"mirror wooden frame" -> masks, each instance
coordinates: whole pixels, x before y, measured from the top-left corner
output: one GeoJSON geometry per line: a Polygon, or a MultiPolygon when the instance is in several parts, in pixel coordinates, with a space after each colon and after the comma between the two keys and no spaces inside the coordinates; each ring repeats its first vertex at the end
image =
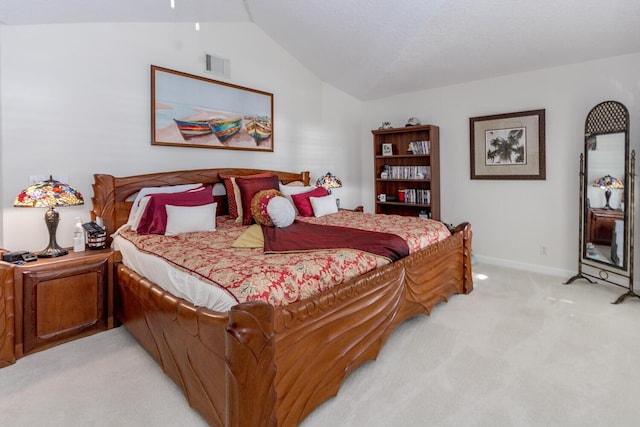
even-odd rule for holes
{"type": "Polygon", "coordinates": [[[635,166],[635,151],[629,151],[629,114],[627,108],[622,104],[616,101],[604,101],[590,110],[585,121],[585,140],[584,151],[580,156],[580,196],[579,219],[578,273],[569,279],[565,284],[570,284],[578,279],[584,279],[591,283],[600,281],[627,288],[629,290],[612,303],[617,304],[629,297],[640,297],[634,292],[633,275],[634,246],[633,242],[634,230],[634,186],[635,166]],[[622,199],[624,203],[624,209],[620,208],[616,211],[609,206],[609,195],[604,209],[591,209],[587,192],[591,184],[588,172],[589,164],[589,151],[595,150],[598,136],[612,135],[624,133],[624,173],[622,199]],[[589,224],[591,210],[607,210],[611,212],[616,212],[615,217],[623,216],[624,237],[623,263],[614,263],[613,259],[601,260],[590,255],[588,251],[593,248],[590,237],[590,227],[594,224],[589,224]]]}

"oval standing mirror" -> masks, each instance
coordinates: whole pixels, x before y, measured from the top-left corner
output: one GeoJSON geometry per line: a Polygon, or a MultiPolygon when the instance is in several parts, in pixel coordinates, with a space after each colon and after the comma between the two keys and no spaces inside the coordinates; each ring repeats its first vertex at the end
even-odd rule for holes
{"type": "Polygon", "coordinates": [[[579,263],[578,274],[569,279],[566,284],[582,278],[592,283],[602,281],[628,288],[628,292],[619,297],[614,303],[619,303],[631,296],[640,298],[633,290],[633,246],[632,242],[634,202],[633,180],[635,164],[635,153],[629,150],[629,113],[624,105],[615,101],[606,101],[597,105],[588,113],[585,123],[585,138],[584,153],[580,157],[580,196],[579,263]]]}

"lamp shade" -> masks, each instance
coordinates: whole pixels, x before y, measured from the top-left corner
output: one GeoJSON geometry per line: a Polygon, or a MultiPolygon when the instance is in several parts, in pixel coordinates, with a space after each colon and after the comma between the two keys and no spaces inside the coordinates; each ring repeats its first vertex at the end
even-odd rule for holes
{"type": "Polygon", "coordinates": [[[84,205],[83,197],[79,191],[73,187],[55,180],[50,176],[48,180],[41,181],[22,190],[15,199],[14,204],[15,207],[38,207],[67,206],[84,205]]]}
{"type": "Polygon", "coordinates": [[[621,180],[610,175],[606,175],[596,179],[593,183],[593,187],[607,188],[620,189],[624,188],[624,184],[621,180]]]}
{"type": "Polygon", "coordinates": [[[320,177],[316,182],[316,187],[324,187],[330,194],[332,188],[338,188],[342,187],[341,179],[329,172],[328,171],[325,175],[320,177]]]}
{"type": "Polygon", "coordinates": [[[42,181],[28,187],[19,193],[14,202],[14,207],[41,207],[48,208],[45,214],[45,222],[49,232],[49,245],[37,255],[40,257],[46,258],[55,257],[68,254],[67,250],[59,246],[56,241],[56,232],[59,221],[59,214],[54,208],[60,206],[70,206],[83,205],[84,201],[80,192],[73,187],[55,180],[50,176],[48,180],[42,181]]]}
{"type": "Polygon", "coordinates": [[[610,205],[611,189],[624,189],[624,184],[621,180],[610,175],[606,175],[596,179],[593,183],[593,187],[599,187],[605,190],[605,205],[602,209],[609,210],[613,209],[610,205]]]}

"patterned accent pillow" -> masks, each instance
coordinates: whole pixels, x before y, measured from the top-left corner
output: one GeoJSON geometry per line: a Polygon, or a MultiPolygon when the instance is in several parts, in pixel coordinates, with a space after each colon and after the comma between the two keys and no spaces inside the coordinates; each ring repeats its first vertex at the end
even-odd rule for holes
{"type": "Polygon", "coordinates": [[[277,196],[283,196],[280,191],[273,189],[266,190],[262,190],[255,194],[251,202],[251,212],[256,223],[267,226],[275,226],[267,211],[267,206],[272,199],[277,196]]]}
{"type": "MultiPolygon", "coordinates": [[[[219,178],[223,180],[227,195],[228,206],[228,210],[230,218],[235,219],[242,216],[242,207],[240,203],[239,190],[235,180],[239,175],[219,174],[219,178]]],[[[273,173],[269,172],[264,172],[264,173],[242,176],[243,179],[260,178],[273,176],[273,173]]]]}
{"type": "Polygon", "coordinates": [[[237,177],[235,180],[240,192],[240,202],[242,206],[242,225],[250,225],[253,221],[253,216],[251,210],[251,202],[255,194],[262,190],[273,189],[278,189],[279,181],[278,177],[274,175],[263,178],[251,178],[237,177]]]}
{"type": "Polygon", "coordinates": [[[310,217],[314,215],[312,206],[310,201],[310,197],[322,197],[328,195],[328,191],[323,187],[317,187],[316,189],[309,191],[305,193],[298,194],[294,194],[291,196],[296,207],[298,211],[299,215],[306,217],[310,217]]]}

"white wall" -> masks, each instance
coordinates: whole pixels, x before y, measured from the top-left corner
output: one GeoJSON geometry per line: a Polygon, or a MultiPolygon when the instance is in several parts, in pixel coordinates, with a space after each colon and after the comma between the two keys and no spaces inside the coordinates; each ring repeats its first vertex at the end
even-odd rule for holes
{"type": "MultiPolygon", "coordinates": [[[[622,102],[629,110],[631,121],[630,146],[637,151],[640,135],[640,54],[636,54],[562,67],[541,70],[402,95],[365,103],[362,136],[364,158],[373,156],[370,129],[375,129],[384,121],[391,121],[393,126],[404,126],[408,117],[417,116],[424,123],[440,125],[441,151],[442,219],[453,224],[469,220],[474,231],[473,249],[478,258],[528,269],[540,269],[563,274],[576,271],[578,251],[579,157],[584,145],[584,122],[589,110],[601,101],[614,100],[622,102]],[[531,110],[546,109],[546,181],[490,181],[470,180],[469,117],[531,110]],[[541,255],[540,245],[548,247],[547,255],[541,255]]],[[[373,189],[371,179],[363,192],[366,210],[373,210],[373,189]]],[[[371,162],[363,162],[363,174],[370,177],[373,173],[371,162]]],[[[636,266],[639,258],[636,252],[636,266]]]]}
{"type": "Polygon", "coordinates": [[[191,24],[97,24],[14,26],[0,25],[0,78],[1,208],[0,246],[13,250],[41,250],[48,241],[43,209],[20,209],[12,207],[13,199],[27,184],[29,175],[65,175],[85,196],[86,206],[59,209],[61,220],[57,234],[60,245],[72,246],[72,226],[77,215],[88,221],[94,172],[121,175],[185,169],[232,166],[300,171],[309,169],[313,180],[329,170],[343,179],[346,187],[335,192],[346,207],[359,205],[361,170],[353,167],[347,155],[360,157],[361,102],[325,84],[269,38],[254,24],[203,24],[197,33],[191,24]],[[231,59],[231,83],[274,93],[274,153],[150,146],[150,65],[157,65],[184,72],[222,80],[204,72],[204,51],[231,59]]]}
{"type": "Polygon", "coordinates": [[[588,111],[600,101],[611,99],[624,103],[630,110],[632,147],[637,149],[640,120],[640,58],[638,54],[508,76],[408,94],[363,103],[322,82],[252,24],[205,24],[199,33],[189,24],[93,24],[26,26],[0,26],[0,201],[0,246],[12,249],[40,250],[48,243],[42,209],[13,209],[13,198],[27,183],[28,175],[64,174],[87,197],[85,207],[60,209],[59,243],[70,247],[74,217],[89,218],[92,173],[130,174],[180,169],[233,166],[311,171],[312,180],[329,170],[341,177],[346,186],[334,192],[346,208],[364,204],[367,211],[373,211],[372,133],[384,120],[401,127],[411,115],[441,127],[443,221],[452,223],[471,221],[474,232],[474,252],[480,259],[565,273],[577,268],[578,157],[583,148],[584,121],[588,111]],[[150,146],[149,68],[152,64],[203,76],[204,51],[231,59],[232,83],[274,93],[275,153],[150,146]],[[546,108],[546,181],[485,181],[469,179],[469,117],[546,108]],[[540,255],[540,245],[548,247],[548,255],[540,255]]]}

